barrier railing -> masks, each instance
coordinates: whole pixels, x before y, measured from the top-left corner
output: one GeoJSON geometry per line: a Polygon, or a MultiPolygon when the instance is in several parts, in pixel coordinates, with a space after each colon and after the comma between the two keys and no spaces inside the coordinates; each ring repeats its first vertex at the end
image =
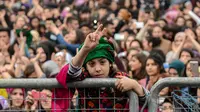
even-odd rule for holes
{"type": "MultiPolygon", "coordinates": [[[[53,79],[0,79],[0,88],[62,88],[62,86],[56,81],[58,80],[51,78],[53,79]]],[[[68,83],[67,84],[69,88],[89,88],[93,87],[97,88],[104,87],[115,87],[115,81],[118,79],[110,78],[103,78],[99,79],[93,78],[89,78],[82,81],[80,81],[68,83]]],[[[139,112],[139,108],[138,97],[133,91],[129,91],[128,93],[129,97],[129,112],[139,112]]]]}
{"type": "Polygon", "coordinates": [[[148,111],[151,112],[156,112],[158,108],[158,102],[157,102],[159,97],[159,93],[163,88],[173,86],[177,86],[182,87],[180,86],[196,87],[200,87],[200,79],[199,77],[193,78],[176,78],[172,77],[174,78],[165,78],[158,81],[152,88],[150,92],[151,93],[148,101],[148,111]]]}

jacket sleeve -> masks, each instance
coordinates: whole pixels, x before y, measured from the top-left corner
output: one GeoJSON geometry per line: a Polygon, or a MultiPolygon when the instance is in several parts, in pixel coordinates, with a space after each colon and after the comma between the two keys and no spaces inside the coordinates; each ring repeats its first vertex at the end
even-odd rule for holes
{"type": "Polygon", "coordinates": [[[73,54],[71,55],[75,55],[76,53],[76,49],[79,48],[80,44],[70,44],[68,43],[64,40],[62,35],[61,34],[57,34],[59,35],[56,35],[58,43],[66,46],[67,50],[71,53],[73,54]]]}

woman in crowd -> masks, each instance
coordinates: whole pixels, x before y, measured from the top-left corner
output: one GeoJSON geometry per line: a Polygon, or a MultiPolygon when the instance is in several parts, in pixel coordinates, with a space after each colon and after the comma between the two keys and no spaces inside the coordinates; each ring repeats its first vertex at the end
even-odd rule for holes
{"type": "MultiPolygon", "coordinates": [[[[159,80],[165,77],[166,77],[165,71],[163,67],[163,63],[165,62],[165,57],[164,53],[161,50],[155,49],[154,50],[153,49],[148,57],[147,57],[145,68],[148,78],[147,80],[146,89],[150,90],[155,83],[159,80]]],[[[164,89],[160,92],[160,95],[166,95],[168,91],[168,88],[164,89]]]]}
{"type": "Polygon", "coordinates": [[[24,101],[24,91],[25,93],[24,89],[18,88],[12,89],[14,88],[10,88],[9,90],[8,88],[9,98],[9,104],[10,104],[9,108],[5,109],[6,110],[10,110],[10,111],[14,110],[14,111],[18,110],[19,111],[24,110],[24,104],[25,106],[24,101]]]}
{"type": "Polygon", "coordinates": [[[52,98],[52,94],[51,90],[45,89],[44,88],[41,92],[39,91],[34,90],[28,91],[28,96],[26,98],[26,111],[32,111],[30,112],[40,110],[40,112],[51,112],[51,105],[52,101],[51,96],[52,98]],[[39,97],[37,98],[36,96],[37,96],[39,97]],[[38,94],[38,95],[34,95],[37,94],[38,94]]]}
{"type": "MultiPolygon", "coordinates": [[[[192,68],[192,67],[190,63],[191,61],[195,61],[198,62],[198,66],[200,66],[200,60],[197,58],[193,58],[189,60],[188,61],[185,66],[185,69],[183,71],[182,77],[199,77],[199,74],[194,73],[194,70],[191,69],[196,69],[194,68],[192,68]]],[[[200,95],[200,89],[199,89],[195,87],[186,87],[181,89],[187,92],[191,95],[193,96],[197,96],[198,101],[200,104],[200,97],[199,99],[200,95]]]]}
{"type": "Polygon", "coordinates": [[[135,55],[134,55],[129,62],[129,67],[131,71],[131,75],[132,73],[131,77],[136,80],[138,80],[138,83],[144,87],[145,87],[146,81],[146,76],[145,72],[144,68],[145,70],[145,66],[146,56],[144,54],[140,53],[135,55]]]}

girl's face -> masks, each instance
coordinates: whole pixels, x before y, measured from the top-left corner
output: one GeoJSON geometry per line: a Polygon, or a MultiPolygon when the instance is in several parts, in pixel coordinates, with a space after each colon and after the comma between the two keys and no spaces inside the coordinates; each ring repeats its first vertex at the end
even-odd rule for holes
{"type": "Polygon", "coordinates": [[[65,64],[65,56],[64,52],[59,52],[57,53],[56,53],[55,57],[55,61],[58,65],[60,68],[65,64]]]}
{"type": "Polygon", "coordinates": [[[159,65],[156,63],[155,62],[153,59],[148,59],[146,63],[146,71],[149,76],[154,76],[158,74],[159,74],[159,65]]]}
{"type": "Polygon", "coordinates": [[[129,61],[129,66],[131,70],[131,71],[135,71],[141,69],[142,65],[139,60],[135,57],[132,57],[131,61],[129,61]]]}
{"type": "Polygon", "coordinates": [[[110,65],[111,66],[109,62],[106,58],[97,58],[95,59],[94,59],[86,63],[86,67],[91,77],[98,78],[104,78],[108,77],[110,69],[110,65]]]}
{"type": "Polygon", "coordinates": [[[190,64],[188,63],[186,67],[186,76],[189,77],[194,77],[193,73],[192,75],[192,70],[190,64]]]}
{"type": "Polygon", "coordinates": [[[177,33],[174,39],[175,46],[177,47],[183,42],[185,37],[186,37],[185,33],[177,33]]]}
{"type": "Polygon", "coordinates": [[[22,89],[16,88],[18,89],[14,89],[11,94],[11,96],[10,94],[11,98],[12,106],[17,107],[21,107],[23,103],[24,100],[23,93],[22,89]]]}
{"type": "Polygon", "coordinates": [[[43,62],[46,61],[47,57],[45,53],[43,48],[42,47],[38,48],[36,52],[38,53],[36,54],[41,53],[40,57],[39,58],[39,62],[43,62]]]}
{"type": "Polygon", "coordinates": [[[45,98],[40,100],[40,102],[43,108],[46,109],[51,109],[51,105],[52,99],[51,100],[52,94],[52,92],[48,90],[45,89],[40,92],[45,96],[45,98]]]}
{"type": "Polygon", "coordinates": [[[140,44],[136,41],[135,41],[131,43],[130,48],[137,48],[135,49],[141,50],[140,44]]]}
{"type": "Polygon", "coordinates": [[[184,26],[185,22],[186,21],[182,18],[178,18],[176,22],[177,25],[180,26],[184,26]]]}
{"type": "Polygon", "coordinates": [[[144,50],[147,50],[152,47],[150,46],[148,40],[144,38],[142,42],[142,43],[144,50]]]}
{"type": "Polygon", "coordinates": [[[71,31],[67,34],[66,34],[64,38],[66,42],[71,43],[73,43],[71,44],[75,43],[76,39],[76,31],[74,30],[72,31],[71,31]]]}
{"type": "Polygon", "coordinates": [[[128,36],[126,41],[126,45],[127,51],[130,47],[130,44],[133,39],[134,41],[134,37],[132,36],[128,36]]]}
{"type": "Polygon", "coordinates": [[[162,29],[161,28],[157,26],[158,27],[154,27],[152,34],[153,37],[160,38],[163,36],[162,29]]]}
{"type": "Polygon", "coordinates": [[[35,28],[37,28],[39,25],[39,20],[36,18],[34,18],[31,22],[32,26],[35,28]]]}
{"type": "Polygon", "coordinates": [[[182,61],[185,65],[188,61],[189,60],[192,58],[190,54],[191,53],[189,53],[185,51],[183,51],[180,56],[180,61],[182,61]]]}

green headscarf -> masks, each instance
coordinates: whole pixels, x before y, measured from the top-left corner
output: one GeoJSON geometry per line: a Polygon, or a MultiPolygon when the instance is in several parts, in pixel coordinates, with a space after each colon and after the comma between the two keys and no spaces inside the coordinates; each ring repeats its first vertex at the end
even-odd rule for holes
{"type": "MultiPolygon", "coordinates": [[[[114,46],[102,37],[101,39],[100,37],[99,43],[96,47],[96,48],[89,52],[85,60],[84,61],[83,66],[85,66],[88,61],[98,58],[105,58],[109,60],[110,62],[114,62],[114,46]]],[[[82,48],[83,44],[79,47],[79,50],[82,48]]]]}

